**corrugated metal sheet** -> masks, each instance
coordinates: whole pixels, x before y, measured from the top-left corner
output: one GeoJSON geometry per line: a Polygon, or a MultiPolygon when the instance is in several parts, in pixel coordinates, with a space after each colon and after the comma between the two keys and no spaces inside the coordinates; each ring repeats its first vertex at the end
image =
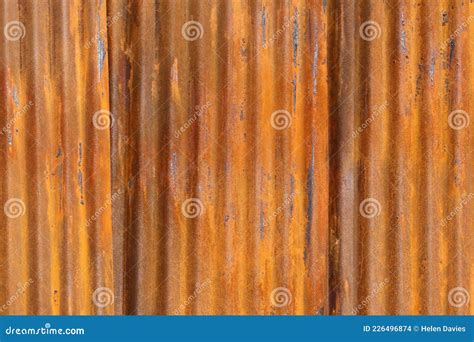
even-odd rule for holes
{"type": "Polygon", "coordinates": [[[113,273],[111,207],[105,208],[95,221],[87,225],[89,217],[105,203],[111,191],[110,144],[109,131],[95,129],[92,122],[93,113],[109,107],[109,83],[107,58],[101,58],[106,47],[85,49],[86,41],[97,36],[97,30],[105,30],[106,5],[93,2],[1,1],[0,6],[2,34],[0,48],[1,137],[0,141],[1,157],[1,202],[4,212],[0,216],[1,234],[1,280],[0,301],[3,313],[14,314],[84,314],[97,312],[112,313],[113,307],[98,309],[91,300],[92,292],[99,286],[113,288],[113,273]]]}
{"type": "Polygon", "coordinates": [[[1,2],[0,89],[0,175],[1,231],[0,311],[6,314],[471,314],[473,221],[472,128],[469,124],[472,64],[473,5],[465,1],[328,1],[322,0],[266,1],[30,1],[1,2]]]}
{"type": "Polygon", "coordinates": [[[111,111],[118,119],[112,131],[113,192],[124,192],[114,207],[114,226],[116,230],[115,264],[124,274],[115,281],[117,295],[121,299],[116,309],[126,313],[152,314],[157,313],[209,314],[315,313],[325,307],[327,230],[327,155],[326,16],[319,2],[283,4],[234,1],[177,1],[129,3],[116,1],[109,3],[109,13],[115,13],[126,7],[125,16],[109,29],[109,60],[112,79],[111,111]],[[281,288],[282,300],[291,298],[291,303],[280,308],[270,301],[272,290],[281,288]]]}
{"type": "Polygon", "coordinates": [[[331,4],[329,22],[335,23],[329,34],[330,83],[331,133],[330,137],[331,231],[330,280],[332,312],[346,314],[473,314],[474,306],[469,301],[469,293],[473,293],[473,181],[472,126],[468,122],[473,109],[471,100],[473,87],[468,80],[472,79],[473,23],[474,6],[470,1],[403,1],[385,1],[335,2],[331,4]]]}

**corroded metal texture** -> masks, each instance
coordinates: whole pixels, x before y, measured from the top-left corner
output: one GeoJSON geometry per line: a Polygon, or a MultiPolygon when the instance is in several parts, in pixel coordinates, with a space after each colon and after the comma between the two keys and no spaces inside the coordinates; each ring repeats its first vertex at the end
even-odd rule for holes
{"type": "Polygon", "coordinates": [[[1,234],[1,280],[0,298],[2,314],[84,314],[97,312],[112,313],[112,307],[98,308],[91,300],[91,294],[98,286],[113,287],[112,227],[110,207],[104,209],[95,221],[87,221],[106,201],[111,191],[110,134],[108,130],[93,129],[92,114],[109,106],[109,84],[107,59],[102,57],[107,45],[93,49],[84,48],[88,40],[97,35],[97,31],[105,27],[106,7],[93,2],[69,1],[65,2],[29,1],[1,1],[0,6],[2,32],[0,50],[1,137],[0,142],[1,157],[0,175],[2,212],[0,216],[1,234]]]}
{"type": "Polygon", "coordinates": [[[0,3],[0,104],[0,203],[4,209],[0,219],[0,314],[472,314],[473,204],[471,93],[474,5],[466,1],[328,1],[324,0],[260,1],[167,0],[37,1],[6,0],[0,3]]]}
{"type": "Polygon", "coordinates": [[[17,197],[23,210],[18,218],[2,216],[2,302],[9,302],[19,283],[32,280],[26,291],[5,308],[6,313],[228,314],[291,313],[317,313],[327,306],[327,204],[328,200],[327,147],[328,140],[326,39],[327,33],[325,8],[318,2],[283,3],[190,1],[14,2],[2,2],[2,28],[18,20],[19,40],[9,26],[2,40],[2,125],[8,125],[2,140],[2,203],[17,197]],[[33,105],[21,115],[15,114],[31,100],[33,105]]]}
{"type": "Polygon", "coordinates": [[[232,1],[206,1],[122,2],[109,2],[108,13],[116,13],[126,8],[124,17],[109,29],[109,61],[111,73],[111,110],[118,122],[112,128],[113,177],[111,190],[124,193],[114,205],[115,263],[124,276],[116,279],[117,310],[129,314],[177,313],[181,314],[260,314],[281,313],[314,314],[326,308],[327,204],[328,200],[327,147],[328,135],[326,39],[327,31],[325,8],[318,1],[288,3],[232,1]]]}
{"type": "Polygon", "coordinates": [[[330,74],[330,194],[331,202],[330,215],[331,243],[330,264],[331,313],[355,314],[473,314],[474,308],[468,297],[473,293],[473,182],[473,127],[469,122],[472,107],[472,59],[474,27],[474,4],[468,1],[337,1],[330,4],[328,22],[334,23],[328,35],[330,74]]]}

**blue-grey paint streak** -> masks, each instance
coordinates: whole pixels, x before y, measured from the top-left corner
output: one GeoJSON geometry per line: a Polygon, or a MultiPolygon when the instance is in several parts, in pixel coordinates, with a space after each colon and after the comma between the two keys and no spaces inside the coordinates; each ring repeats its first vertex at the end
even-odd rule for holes
{"type": "Polygon", "coordinates": [[[294,203],[295,187],[295,180],[293,174],[290,179],[290,195],[291,199],[290,204],[290,216],[294,215],[293,214],[294,203]]]}
{"type": "Polygon", "coordinates": [[[408,51],[406,41],[406,33],[404,30],[401,32],[401,36],[400,38],[401,42],[401,46],[404,53],[407,53],[408,51]]]}
{"type": "Polygon", "coordinates": [[[317,41],[316,41],[314,54],[313,55],[312,71],[313,83],[313,95],[316,96],[317,94],[317,84],[318,68],[319,48],[317,41]]]}
{"type": "Polygon", "coordinates": [[[173,185],[177,181],[177,177],[178,161],[177,159],[178,157],[176,153],[177,152],[173,152],[171,157],[170,166],[170,171],[173,185]]]}
{"type": "Polygon", "coordinates": [[[57,152],[56,154],[56,158],[58,158],[62,155],[62,151],[61,146],[58,146],[57,152]]]}
{"type": "Polygon", "coordinates": [[[450,44],[449,60],[449,66],[451,65],[453,57],[454,57],[455,41],[456,40],[452,39],[451,38],[449,46],[450,44]]]}
{"type": "Polygon", "coordinates": [[[265,6],[262,11],[261,21],[262,31],[262,44],[265,48],[266,42],[266,11],[265,6]]]}
{"type": "Polygon", "coordinates": [[[295,11],[295,16],[293,24],[293,52],[294,66],[296,66],[297,58],[298,43],[299,33],[298,16],[298,10],[295,11]]]}
{"type": "Polygon", "coordinates": [[[296,79],[294,79],[292,80],[293,90],[293,106],[295,113],[296,111],[296,103],[297,87],[297,83],[296,79]]]}
{"type": "Polygon", "coordinates": [[[98,15],[98,25],[97,44],[98,64],[99,75],[99,79],[101,78],[103,67],[104,66],[105,54],[106,54],[104,41],[101,36],[100,33],[100,18],[98,15]]]}
{"type": "Polygon", "coordinates": [[[18,94],[16,87],[13,86],[12,93],[13,100],[15,104],[18,108],[19,105],[19,101],[18,94]]]}
{"type": "Polygon", "coordinates": [[[429,68],[429,74],[431,85],[433,85],[434,81],[435,65],[435,61],[436,63],[435,57],[432,57],[431,62],[429,68]]]}
{"type": "Polygon", "coordinates": [[[105,57],[106,51],[105,53],[105,48],[103,39],[102,39],[99,34],[98,41],[98,62],[99,74],[99,78],[100,80],[104,64],[105,57]]]}
{"type": "MultiPolygon", "coordinates": [[[[402,49],[404,53],[408,53],[407,40],[407,36],[406,32],[402,27],[402,30],[400,36],[400,42],[402,49]]],[[[405,16],[403,12],[401,15],[400,22],[400,26],[403,27],[405,26],[405,16]]]]}
{"type": "Polygon", "coordinates": [[[306,189],[308,198],[307,215],[307,223],[305,233],[305,242],[304,256],[306,261],[308,255],[308,251],[307,249],[310,244],[311,240],[311,230],[313,218],[313,197],[314,175],[314,144],[312,150],[311,162],[308,169],[308,173],[306,183],[306,189]]]}

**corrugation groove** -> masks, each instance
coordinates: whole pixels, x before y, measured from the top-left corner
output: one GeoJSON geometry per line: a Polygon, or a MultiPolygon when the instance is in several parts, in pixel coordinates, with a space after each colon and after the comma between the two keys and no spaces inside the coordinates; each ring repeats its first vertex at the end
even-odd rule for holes
{"type": "Polygon", "coordinates": [[[0,203],[4,209],[0,219],[0,313],[9,314],[472,314],[472,235],[473,162],[471,112],[472,41],[474,10],[471,2],[400,0],[337,1],[333,0],[249,1],[146,0],[54,1],[13,0],[0,2],[2,41],[0,45],[0,203]]]}

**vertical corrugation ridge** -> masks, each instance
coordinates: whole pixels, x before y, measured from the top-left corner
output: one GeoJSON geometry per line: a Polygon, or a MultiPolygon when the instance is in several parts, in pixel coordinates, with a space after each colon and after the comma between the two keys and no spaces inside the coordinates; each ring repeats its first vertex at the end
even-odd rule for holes
{"type": "MultiPolygon", "coordinates": [[[[221,93],[216,99],[216,110],[211,112],[216,114],[218,119],[216,123],[217,129],[216,136],[211,136],[207,143],[212,152],[216,154],[216,184],[223,192],[221,201],[213,202],[212,206],[219,213],[215,222],[217,230],[225,230],[219,234],[223,240],[223,244],[218,245],[223,257],[218,267],[225,270],[221,274],[224,278],[223,293],[218,294],[224,296],[224,307],[221,314],[235,309],[236,314],[241,314],[241,288],[238,279],[240,275],[239,254],[240,249],[236,248],[239,243],[239,237],[242,227],[236,225],[236,206],[232,199],[236,196],[234,185],[237,180],[235,176],[235,166],[232,162],[233,154],[233,142],[231,138],[233,126],[231,101],[230,93],[232,89],[233,74],[231,68],[232,63],[231,59],[232,47],[229,40],[232,35],[232,27],[230,17],[231,7],[229,2],[223,2],[214,8],[208,20],[216,25],[211,25],[213,35],[211,45],[215,53],[214,67],[215,71],[215,91],[221,93]],[[215,205],[222,202],[222,206],[215,205]],[[226,113],[220,116],[219,113],[226,113]],[[233,291],[234,287],[238,291],[233,291]]],[[[217,273],[213,286],[217,286],[222,281],[217,273]]],[[[206,192],[212,193],[213,184],[208,184],[206,192]]],[[[206,55],[204,48],[202,56],[206,55]]],[[[201,164],[206,165],[204,159],[201,164]]],[[[205,257],[202,261],[205,263],[205,257]]]]}
{"type": "MultiPolygon", "coordinates": [[[[448,97],[449,111],[462,110],[469,113],[471,108],[467,99],[471,96],[466,94],[468,80],[464,75],[468,74],[470,58],[465,49],[467,38],[465,34],[459,34],[455,39],[450,41],[450,46],[448,58],[449,77],[450,79],[448,97]]],[[[472,260],[464,261],[469,255],[465,246],[465,240],[464,229],[467,229],[467,216],[464,211],[453,219],[451,227],[452,231],[449,235],[450,251],[448,261],[448,289],[458,288],[469,289],[469,283],[466,276],[465,270],[467,269],[466,264],[472,260]]],[[[466,170],[468,141],[469,125],[461,130],[453,130],[451,137],[453,157],[452,179],[450,183],[450,191],[455,202],[454,205],[458,205],[463,202],[463,198],[469,185],[466,170]]],[[[448,12],[450,19],[449,25],[452,31],[457,29],[466,23],[465,8],[469,4],[457,3],[450,6],[448,12]]],[[[449,312],[453,314],[465,314],[473,311],[466,306],[459,308],[450,308],[449,312]]]]}
{"type": "MultiPolygon", "coordinates": [[[[184,282],[181,278],[181,273],[180,266],[183,260],[180,243],[182,234],[182,228],[178,224],[181,220],[182,215],[179,210],[183,201],[186,197],[182,195],[185,174],[181,171],[186,163],[181,155],[177,153],[186,136],[182,135],[170,144],[169,158],[168,163],[168,171],[170,175],[171,204],[168,208],[169,216],[169,224],[166,235],[168,255],[167,253],[168,274],[166,280],[166,285],[169,296],[167,300],[167,307],[168,313],[175,313],[177,306],[181,304],[180,294],[184,286],[184,282]]],[[[175,33],[170,27],[179,28],[185,21],[182,15],[178,16],[179,9],[175,3],[166,3],[167,11],[162,10],[159,15],[162,20],[160,21],[163,43],[169,43],[169,61],[165,60],[163,64],[163,71],[167,78],[169,85],[169,99],[164,93],[163,102],[164,110],[166,110],[170,118],[178,114],[177,121],[170,120],[170,130],[175,133],[186,120],[187,115],[186,111],[180,111],[175,114],[173,110],[178,95],[177,90],[178,82],[181,78],[180,75],[187,73],[186,64],[182,62],[178,64],[177,59],[182,53],[177,54],[179,46],[180,39],[179,31],[175,33]],[[168,20],[167,17],[174,18],[179,18],[175,24],[173,20],[168,20]],[[167,105],[169,100],[173,100],[167,105]]],[[[181,58],[188,58],[188,54],[184,54],[181,58]]],[[[189,134],[189,131],[184,132],[189,134]]]]}
{"type": "Polygon", "coordinates": [[[126,176],[129,171],[127,167],[131,149],[129,145],[130,127],[128,113],[122,109],[129,106],[129,94],[127,84],[127,80],[130,68],[124,55],[119,53],[121,33],[126,31],[128,19],[128,11],[126,7],[126,0],[121,1],[107,1],[107,17],[112,18],[119,15],[119,21],[109,27],[107,31],[108,45],[109,77],[110,101],[110,109],[116,123],[111,127],[111,193],[121,195],[114,202],[112,209],[114,264],[115,274],[119,274],[114,278],[115,298],[115,313],[125,312],[125,297],[124,284],[125,274],[127,230],[129,218],[128,206],[129,196],[126,176]],[[123,158],[117,158],[120,154],[123,158]]]}
{"type": "MultiPolygon", "coordinates": [[[[355,158],[355,168],[357,173],[356,200],[353,204],[353,209],[357,208],[357,204],[367,199],[372,203],[373,199],[379,202],[383,202],[380,196],[384,185],[375,174],[378,165],[375,156],[380,156],[379,147],[381,143],[376,131],[368,128],[365,134],[361,135],[356,143],[355,158]]],[[[376,228],[373,219],[362,216],[359,209],[356,213],[355,223],[359,234],[353,242],[356,247],[357,259],[359,263],[359,278],[356,285],[357,289],[356,300],[351,303],[352,308],[369,295],[369,288],[374,281],[373,272],[375,268],[374,262],[378,263],[372,256],[377,247],[376,242],[377,229],[383,228],[381,216],[374,218],[379,221],[380,226],[376,228]]],[[[354,111],[357,126],[351,128],[354,130],[364,122],[366,113],[370,111],[372,103],[371,77],[378,77],[370,72],[376,67],[371,59],[371,42],[367,42],[361,39],[357,39],[355,60],[353,63],[357,80],[354,111]]],[[[357,4],[354,33],[357,38],[357,27],[370,20],[378,21],[373,10],[374,4],[370,2],[361,2],[357,4]]],[[[366,307],[361,311],[366,314],[370,313],[370,308],[366,307]]]]}
{"type": "MultiPolygon", "coordinates": [[[[292,126],[288,129],[279,131],[273,130],[271,124],[269,128],[272,136],[272,164],[267,171],[270,176],[268,185],[271,198],[267,213],[268,217],[284,202],[288,187],[287,172],[279,172],[284,165],[288,167],[287,161],[288,157],[287,146],[291,133],[295,126],[295,104],[292,100],[292,93],[296,91],[297,84],[293,84],[293,70],[296,66],[297,42],[294,35],[298,35],[298,21],[292,22],[290,12],[291,2],[287,2],[280,11],[275,5],[270,15],[271,23],[268,28],[275,30],[288,21],[290,34],[285,35],[282,39],[276,42],[276,49],[272,49],[272,60],[265,66],[274,65],[271,77],[271,106],[267,115],[281,109],[286,110],[292,117],[292,126]],[[287,79],[289,74],[291,80],[287,79]]],[[[269,265],[269,270],[273,275],[273,280],[269,282],[269,294],[274,288],[281,287],[288,288],[294,297],[294,290],[288,282],[288,271],[286,243],[288,236],[288,223],[287,210],[282,210],[282,214],[276,216],[274,221],[270,223],[270,254],[274,256],[265,260],[269,265]]],[[[287,311],[286,306],[282,311],[287,311]]]]}
{"type": "Polygon", "coordinates": [[[168,52],[163,46],[167,46],[166,41],[162,43],[168,35],[165,30],[167,21],[166,17],[170,11],[163,3],[155,4],[154,19],[155,17],[155,40],[159,43],[154,46],[155,51],[154,60],[165,61],[159,64],[158,70],[154,72],[152,87],[152,96],[156,96],[155,104],[159,111],[154,113],[158,117],[159,137],[158,142],[159,154],[158,164],[156,169],[158,182],[159,202],[157,219],[158,223],[158,251],[156,252],[158,260],[158,276],[159,288],[157,296],[157,300],[158,304],[155,311],[161,314],[168,312],[168,304],[166,301],[168,297],[168,287],[167,280],[169,276],[169,264],[167,257],[169,252],[167,239],[170,227],[169,221],[170,211],[171,188],[172,184],[170,175],[171,145],[169,142],[172,138],[171,125],[170,121],[171,115],[167,109],[162,110],[163,102],[163,98],[169,98],[170,90],[170,82],[163,82],[164,78],[170,80],[170,63],[169,58],[165,58],[168,52]]]}
{"type": "Polygon", "coordinates": [[[261,64],[259,56],[261,52],[261,48],[264,42],[262,38],[266,33],[266,15],[260,2],[255,1],[248,4],[248,13],[250,29],[246,51],[247,55],[246,96],[248,97],[248,101],[245,105],[245,109],[244,116],[246,124],[243,128],[246,132],[249,149],[249,153],[245,154],[245,163],[249,177],[247,185],[247,189],[249,208],[249,213],[247,218],[251,223],[249,229],[249,233],[252,237],[250,249],[249,253],[251,257],[252,281],[250,284],[254,289],[252,299],[254,303],[252,307],[252,312],[262,312],[262,304],[261,299],[262,295],[261,280],[261,267],[259,257],[261,242],[265,232],[262,204],[258,194],[261,187],[261,172],[258,166],[261,159],[260,148],[258,144],[259,134],[261,125],[258,114],[261,102],[260,99],[261,92],[256,90],[262,89],[262,81],[260,76],[261,64]],[[250,34],[256,32],[258,34],[250,34]]]}
{"type": "Polygon", "coordinates": [[[359,234],[357,228],[357,208],[353,208],[357,195],[356,191],[357,181],[356,167],[353,163],[355,155],[355,141],[351,135],[357,124],[354,111],[356,103],[355,98],[359,85],[352,65],[357,63],[356,56],[357,40],[352,38],[357,34],[354,27],[357,7],[353,4],[345,5],[339,2],[329,2],[329,11],[334,23],[330,28],[329,41],[337,42],[334,49],[330,49],[329,79],[334,80],[330,83],[329,104],[330,136],[329,165],[332,175],[329,181],[331,198],[330,217],[331,238],[330,243],[331,248],[329,269],[331,273],[330,280],[330,313],[350,313],[352,309],[351,305],[356,301],[358,278],[360,274],[356,244],[359,234]]]}
{"type": "Polygon", "coordinates": [[[409,180],[410,170],[414,167],[410,162],[410,121],[413,116],[409,108],[410,103],[406,106],[405,97],[412,92],[405,86],[409,78],[408,66],[411,61],[410,55],[413,50],[413,42],[409,39],[412,35],[411,28],[413,19],[410,15],[410,9],[402,0],[397,7],[395,5],[390,17],[389,25],[395,28],[395,33],[387,37],[389,48],[386,52],[386,68],[398,68],[397,72],[389,73],[388,93],[391,95],[381,108],[379,115],[389,115],[389,126],[390,148],[393,152],[389,164],[390,204],[394,206],[390,213],[390,231],[387,235],[387,246],[393,245],[392,252],[387,255],[388,263],[394,265],[391,276],[387,278],[390,284],[388,288],[386,297],[387,313],[394,314],[401,314],[408,311],[411,301],[410,284],[411,264],[410,251],[411,239],[405,239],[413,234],[412,230],[410,210],[405,205],[411,201],[409,180]]]}

